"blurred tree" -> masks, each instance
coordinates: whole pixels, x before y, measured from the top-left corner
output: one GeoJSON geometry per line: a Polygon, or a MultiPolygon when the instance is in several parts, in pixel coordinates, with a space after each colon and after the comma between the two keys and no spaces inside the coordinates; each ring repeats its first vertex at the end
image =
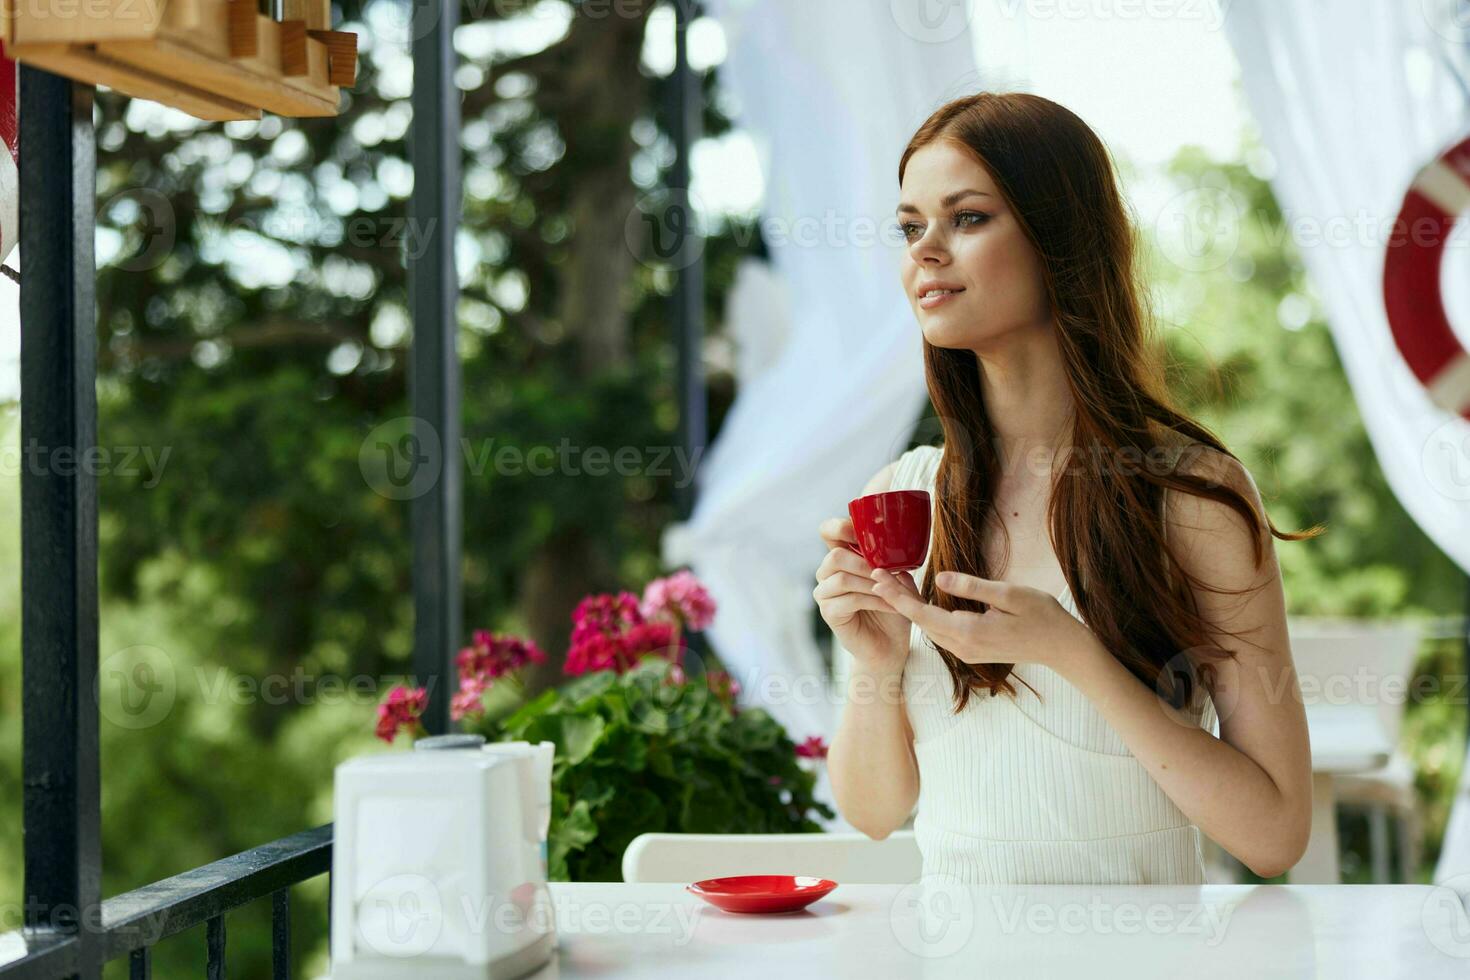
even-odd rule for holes
{"type": "Polygon", "coordinates": [[[1137,216],[1149,248],[1149,270],[1162,336],[1173,362],[1169,378],[1176,393],[1248,466],[1278,527],[1298,530],[1325,521],[1328,532],[1308,542],[1276,542],[1291,613],[1301,615],[1381,616],[1418,614],[1457,615],[1463,610],[1467,578],[1414,523],[1389,488],[1373,451],[1318,300],[1306,276],[1299,249],[1333,247],[1301,219],[1283,215],[1267,181],[1274,163],[1253,132],[1235,161],[1215,161],[1193,146],[1179,152],[1162,174],[1165,202],[1155,211],[1137,216]]]}
{"type": "MultiPolygon", "coordinates": [[[[362,73],[339,118],[205,126],[118,96],[100,99],[100,224],[113,230],[99,274],[105,440],[167,449],[162,472],[115,478],[105,489],[107,582],[117,596],[136,597],[143,582],[202,626],[201,640],[231,651],[231,665],[258,674],[307,667],[377,673],[405,661],[411,639],[406,502],[373,493],[359,466],[359,451],[374,426],[407,413],[405,372],[410,334],[402,259],[421,244],[404,211],[413,176],[406,154],[410,109],[409,6],[346,0],[341,13],[362,40],[362,73]]],[[[664,82],[640,58],[652,4],[465,3],[456,79],[463,90],[465,191],[459,247],[465,442],[444,452],[466,467],[466,624],[524,628],[554,656],[532,690],[556,677],[574,603],[587,591],[631,582],[657,571],[657,531],[671,516],[675,406],[666,300],[673,278],[654,260],[636,198],[658,190],[672,148],[663,133],[664,82]]],[[[737,248],[729,234],[708,243],[711,306],[718,302],[737,248]]],[[[250,722],[268,735],[284,713],[261,711],[250,722]]],[[[717,135],[729,125],[710,100],[706,131],[717,135]]]]}
{"type": "MultiPolygon", "coordinates": [[[[104,765],[107,895],[330,819],[331,765],[370,746],[371,704],[408,664],[412,638],[407,501],[374,491],[358,459],[374,428],[408,412],[405,375],[411,337],[403,259],[422,244],[405,211],[412,183],[409,43],[433,5],[338,0],[337,21],[360,34],[361,72],[338,117],[207,125],[158,106],[104,92],[98,96],[100,434],[105,447],[144,447],[135,463],[102,476],[103,657],[161,649],[178,689],[170,712],[139,731],[105,720],[104,765]],[[345,700],[327,686],[360,678],[370,685],[345,700]]],[[[465,624],[529,632],[552,657],[531,688],[557,680],[574,604],[586,591],[634,586],[659,570],[658,533],[673,515],[675,403],[667,298],[674,282],[649,241],[672,145],[664,134],[665,79],[641,57],[649,30],[671,30],[671,11],[646,0],[614,4],[467,0],[456,37],[463,116],[464,205],[458,242],[464,443],[444,450],[465,465],[465,624]]],[[[750,230],[726,223],[704,245],[712,323],[750,230]]],[[[297,888],[297,960],[321,955],[325,924],[325,882],[297,888]]],[[[256,909],[231,923],[231,959],[264,976],[270,925],[256,909]]],[[[158,948],[155,976],[196,973],[201,947],[183,938],[158,948]]],[[[712,385],[711,423],[718,425],[733,389],[728,379],[712,385]]],[[[703,127],[712,136],[729,126],[711,96],[703,127]]]]}

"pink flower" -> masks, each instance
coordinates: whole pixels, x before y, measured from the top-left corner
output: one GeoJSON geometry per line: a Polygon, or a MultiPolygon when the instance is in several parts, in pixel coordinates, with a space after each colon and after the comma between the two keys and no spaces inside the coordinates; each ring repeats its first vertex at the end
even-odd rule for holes
{"type": "Polygon", "coordinates": [[[426,707],[428,697],[426,687],[408,688],[402,685],[398,685],[390,690],[384,701],[378,706],[377,737],[391,744],[401,729],[406,729],[415,735],[423,734],[424,729],[419,719],[426,707]]]}
{"type": "Polygon", "coordinates": [[[484,682],[487,688],[495,680],[530,663],[543,663],[546,657],[533,641],[510,635],[498,635],[482,629],[474,631],[472,645],[461,649],[456,660],[461,679],[472,677],[484,682]]]}
{"type": "Polygon", "coordinates": [[[662,656],[677,665],[681,665],[685,647],[681,638],[676,635],[676,629],[673,624],[649,622],[635,625],[624,634],[622,641],[624,652],[630,666],[644,655],[662,656]]]}
{"type": "Polygon", "coordinates": [[[794,753],[800,757],[808,758],[825,759],[827,755],[828,746],[820,736],[814,734],[797,745],[794,753]]]}
{"type": "Polygon", "coordinates": [[[684,647],[682,638],[677,636],[675,624],[646,622],[639,611],[637,599],[632,593],[624,591],[615,595],[605,594],[586,596],[573,613],[574,627],[564,669],[570,675],[609,669],[624,673],[645,655],[659,655],[675,663],[680,663],[684,647]]]}
{"type": "Polygon", "coordinates": [[[459,690],[451,696],[450,707],[451,720],[459,721],[468,715],[480,715],[483,711],[483,695],[491,685],[491,681],[483,675],[461,676],[459,690]]]}
{"type": "Polygon", "coordinates": [[[568,652],[564,666],[564,672],[569,675],[579,675],[589,672],[616,668],[621,647],[616,639],[600,635],[595,635],[584,639],[571,647],[568,652]]]}
{"type": "Polygon", "coordinates": [[[706,681],[711,691],[719,698],[727,703],[733,712],[739,713],[736,703],[741,688],[737,680],[726,671],[709,671],[706,675],[706,681]]]}
{"type": "Polygon", "coordinates": [[[643,617],[649,620],[662,619],[675,622],[690,630],[699,631],[705,629],[713,620],[716,610],[716,603],[706,588],[691,571],[684,569],[666,577],[653,580],[645,587],[640,607],[643,617]]]}
{"type": "Polygon", "coordinates": [[[571,641],[574,646],[596,635],[605,636],[619,634],[628,628],[644,621],[638,607],[637,597],[630,592],[621,591],[616,594],[597,594],[584,597],[573,612],[573,631],[571,641]]]}

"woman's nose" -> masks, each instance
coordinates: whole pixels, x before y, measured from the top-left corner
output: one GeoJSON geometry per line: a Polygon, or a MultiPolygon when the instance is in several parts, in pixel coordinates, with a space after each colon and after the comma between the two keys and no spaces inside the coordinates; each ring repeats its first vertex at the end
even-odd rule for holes
{"type": "Polygon", "coordinates": [[[922,235],[909,243],[910,256],[917,262],[940,262],[948,259],[947,246],[943,239],[942,233],[935,229],[931,228],[925,230],[922,235]]]}

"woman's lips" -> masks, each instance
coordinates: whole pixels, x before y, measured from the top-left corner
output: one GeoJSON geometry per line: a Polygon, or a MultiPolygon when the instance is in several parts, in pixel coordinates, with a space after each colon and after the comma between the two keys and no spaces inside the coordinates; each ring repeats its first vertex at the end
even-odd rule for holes
{"type": "Polygon", "coordinates": [[[931,309],[955,298],[965,290],[961,289],[953,292],[933,294],[925,296],[920,298],[919,303],[920,307],[924,309],[931,309]]]}

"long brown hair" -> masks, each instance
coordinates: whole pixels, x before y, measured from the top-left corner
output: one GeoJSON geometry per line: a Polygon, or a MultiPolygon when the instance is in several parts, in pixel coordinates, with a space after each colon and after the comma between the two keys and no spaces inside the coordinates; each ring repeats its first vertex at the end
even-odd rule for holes
{"type": "MultiPolygon", "coordinates": [[[[1107,150],[1087,124],[1064,106],[1034,94],[982,92],[946,103],[915,132],[899,162],[899,182],[914,151],[940,140],[971,154],[985,167],[1039,256],[1075,408],[1070,454],[1082,453],[1094,462],[1066,466],[1053,478],[1047,517],[1052,543],[1080,613],[1108,651],[1175,708],[1196,704],[1198,679],[1188,651],[1200,655],[1200,672],[1210,674],[1210,658],[1231,657],[1207,638],[1221,628],[1201,617],[1190,586],[1235,594],[1243,591],[1212,586],[1174,565],[1164,537],[1163,496],[1166,488],[1210,498],[1233,507],[1253,529],[1257,568],[1265,560],[1265,534],[1296,541],[1323,533],[1321,524],[1304,532],[1283,533],[1240,492],[1207,472],[1185,471],[1184,458],[1211,449],[1238,460],[1217,437],[1169,402],[1145,286],[1136,262],[1137,247],[1107,150]],[[1130,460],[1132,466],[1097,465],[1097,461],[1130,460]]],[[[945,447],[936,478],[935,536],[920,593],[940,608],[984,611],[987,605],[936,590],[934,576],[945,569],[988,578],[981,531],[994,515],[995,484],[1001,464],[983,403],[978,356],[971,350],[938,348],[923,342],[928,390],[944,434],[945,447]]],[[[1015,664],[968,664],[936,645],[953,679],[956,712],[964,708],[972,692],[1017,694],[1009,679],[1015,664]]]]}

